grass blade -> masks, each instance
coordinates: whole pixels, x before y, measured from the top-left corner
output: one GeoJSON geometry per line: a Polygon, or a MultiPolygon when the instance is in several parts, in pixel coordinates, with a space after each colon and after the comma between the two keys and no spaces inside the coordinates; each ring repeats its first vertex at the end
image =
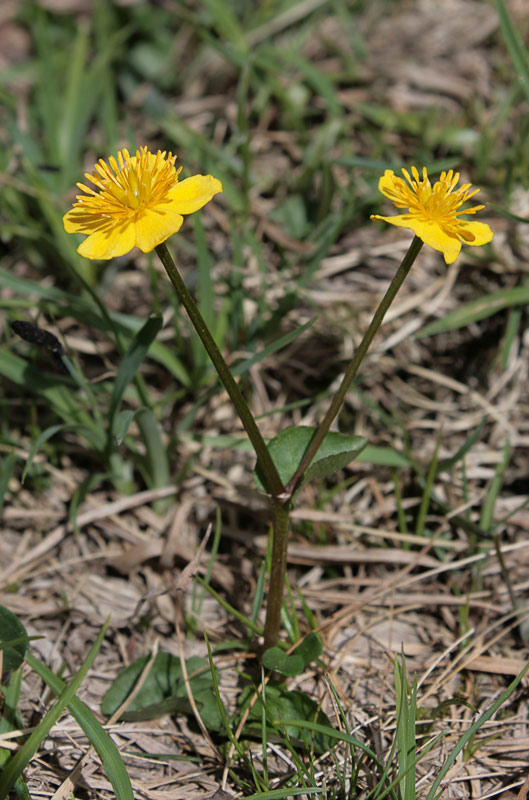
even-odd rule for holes
{"type": "Polygon", "coordinates": [[[5,500],[5,495],[8,490],[9,482],[13,473],[15,462],[15,458],[14,451],[11,451],[5,458],[0,461],[0,513],[1,515],[5,500]]]}
{"type": "Polygon", "coordinates": [[[24,395],[28,394],[39,396],[45,399],[57,415],[81,432],[96,450],[100,450],[104,444],[99,431],[90,417],[81,407],[76,396],[66,384],[66,379],[41,372],[30,365],[23,359],[10,352],[0,351],[0,374],[7,378],[23,390],[24,395]]]}
{"type": "Polygon", "coordinates": [[[529,100],[529,56],[526,48],[510,16],[506,6],[504,0],[496,0],[496,5],[503,37],[515,70],[519,80],[520,85],[527,99],[529,100]]]}
{"type": "Polygon", "coordinates": [[[511,453],[511,447],[509,439],[507,437],[503,450],[502,459],[497,465],[495,474],[490,484],[484,500],[480,518],[480,527],[486,531],[490,531],[494,525],[493,519],[495,506],[502,488],[511,453]]]}
{"type": "MultiPolygon", "coordinates": [[[[116,794],[116,800],[134,800],[132,789],[129,777],[118,749],[108,734],[85,704],[75,696],[68,705],[68,709],[80,726],[93,746],[99,757],[116,794]]],[[[66,684],[29,652],[26,659],[28,664],[52,690],[56,695],[60,695],[66,684]]]]}
{"type": "Polygon", "coordinates": [[[498,710],[510,697],[529,669],[529,662],[507,688],[496,700],[487,711],[482,714],[468,729],[461,737],[444,763],[429,791],[426,800],[439,800],[444,790],[443,788],[437,795],[436,793],[443,779],[460,753],[475,734],[498,710]]]}
{"type": "Polygon", "coordinates": [[[520,286],[514,288],[502,290],[482,297],[476,300],[461,306],[441,319],[437,320],[424,328],[415,337],[421,338],[439,333],[458,329],[487,318],[506,308],[528,305],[529,301],[529,286],[520,286]]]}
{"type": "Polygon", "coordinates": [[[75,695],[98,653],[108,626],[109,619],[107,620],[89,651],[80,669],[69,684],[65,685],[59,696],[57,701],[47,713],[19,750],[6,765],[0,777],[0,800],[4,800],[9,792],[39,748],[51,729],[56,723],[68,705],[74,699],[75,695]]]}
{"type": "Polygon", "coordinates": [[[126,388],[133,378],[144,359],[150,347],[162,325],[162,315],[153,314],[136,334],[123,359],[117,373],[113,388],[109,411],[109,440],[113,435],[116,417],[126,388]]]}

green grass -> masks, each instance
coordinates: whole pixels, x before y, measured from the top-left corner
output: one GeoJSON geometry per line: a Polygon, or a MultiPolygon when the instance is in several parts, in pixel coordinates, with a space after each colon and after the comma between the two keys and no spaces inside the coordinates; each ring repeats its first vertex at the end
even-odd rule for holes
{"type": "MultiPolygon", "coordinates": [[[[357,250],[360,256],[343,269],[366,271],[365,291],[372,308],[389,278],[371,252],[390,239],[367,219],[383,208],[377,185],[382,170],[415,163],[435,172],[455,167],[479,185],[505,224],[520,226],[527,214],[513,206],[514,191],[528,188],[529,59],[524,41],[500,0],[495,3],[500,29],[491,36],[496,68],[493,94],[450,105],[451,111],[393,105],[383,78],[372,79],[371,40],[361,34],[370,3],[330,0],[306,5],[292,0],[116,5],[98,0],[87,14],[56,14],[29,0],[20,5],[15,22],[28,34],[28,57],[9,65],[0,78],[2,128],[0,218],[0,507],[28,505],[27,495],[16,496],[21,484],[36,506],[53,484],[54,469],[72,472],[68,498],[60,498],[75,531],[78,507],[89,497],[123,496],[175,484],[185,497],[194,468],[207,452],[218,475],[238,464],[249,487],[253,466],[235,418],[225,418],[220,383],[155,258],[135,255],[97,264],[81,259],[61,222],[84,172],[98,158],[145,143],[178,153],[184,176],[209,172],[222,180],[224,192],[214,208],[188,219],[169,247],[249,402],[259,408],[260,395],[253,378],[257,369],[269,403],[258,423],[271,432],[302,424],[313,398],[320,419],[350,350],[341,343],[361,340],[365,311],[350,297],[317,300],[330,286],[320,275],[323,260],[357,250]],[[51,354],[16,338],[10,324],[21,318],[53,331],[65,344],[64,371],[51,354]],[[304,366],[303,345],[311,335],[315,343],[335,339],[337,351],[304,366]]],[[[382,356],[366,362],[340,418],[340,430],[354,435],[359,417],[370,442],[357,463],[395,502],[394,522],[404,550],[416,553],[429,541],[440,566],[450,559],[449,544],[463,542],[473,556],[494,542],[502,564],[500,533],[516,512],[501,505],[502,492],[514,484],[519,452],[507,443],[497,444],[493,472],[478,480],[468,476],[470,458],[495,422],[484,412],[445,445],[431,421],[442,416],[433,406],[414,429],[395,387],[389,395],[376,388],[399,377],[382,356]],[[427,432],[418,448],[416,429],[427,432]]],[[[416,748],[421,692],[398,657],[394,662],[394,733],[382,759],[351,726],[350,710],[331,682],[326,699],[333,697],[337,711],[332,729],[302,717],[290,719],[264,700],[259,708],[261,752],[255,757],[235,734],[243,710],[224,709],[221,690],[210,693],[225,728],[214,732],[224,757],[231,741],[230,780],[245,796],[414,799],[419,763],[438,743],[435,733],[422,750],[416,748]],[[316,733],[333,738],[334,785],[323,787],[313,740],[316,733]],[[289,758],[290,772],[281,774],[267,750],[271,740],[289,758]]],[[[415,332],[414,352],[432,356],[425,366],[465,381],[458,353],[493,340],[480,359],[487,376],[506,375],[524,334],[527,280],[515,246],[513,258],[502,261],[489,247],[471,256],[460,269],[458,304],[437,311],[415,332]]],[[[96,749],[121,798],[129,795],[123,763],[76,694],[90,662],[68,687],[30,653],[25,663],[61,698],[4,768],[0,799],[11,789],[27,793],[22,774],[67,705],[96,749]]],[[[245,652],[253,651],[265,595],[265,570],[254,563],[256,588],[250,611],[237,608],[213,582],[215,554],[228,547],[219,510],[212,560],[186,616],[188,633],[202,639],[200,617],[208,590],[238,629],[228,640],[245,652]]],[[[451,765],[482,725],[516,694],[517,677],[462,734],[419,795],[435,800],[451,765]]],[[[283,622],[289,647],[321,623],[296,583],[300,571],[293,576],[283,622]]],[[[321,511],[355,493],[357,473],[344,472],[311,490],[306,503],[321,511]]],[[[26,723],[20,674],[5,677],[3,717],[10,706],[18,712],[5,731],[26,723]]],[[[331,525],[310,521],[295,523],[295,535],[325,547],[337,542],[331,525]]],[[[465,598],[482,578],[459,571],[447,583],[451,597],[465,598]]],[[[239,687],[267,692],[261,676],[240,668],[239,687]]],[[[325,578],[338,581],[352,575],[349,564],[321,565],[325,578]]],[[[173,502],[159,499],[152,509],[161,519],[173,502]]],[[[468,607],[459,606],[461,635],[469,628],[468,607]]],[[[378,13],[394,13],[399,4],[386,0],[378,13]]],[[[302,666],[324,671],[326,662],[315,659],[302,666]]],[[[347,506],[353,523],[362,524],[362,514],[347,506]]],[[[523,489],[516,510],[526,509],[523,489]]],[[[222,650],[212,647],[212,664],[222,650]]]]}

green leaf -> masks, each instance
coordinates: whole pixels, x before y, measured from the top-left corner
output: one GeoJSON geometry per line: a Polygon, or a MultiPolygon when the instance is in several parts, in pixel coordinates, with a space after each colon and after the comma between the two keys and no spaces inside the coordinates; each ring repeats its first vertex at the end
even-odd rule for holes
{"type": "MultiPolygon", "coordinates": [[[[22,683],[23,665],[12,672],[7,686],[2,686],[3,699],[2,708],[2,712],[0,716],[0,734],[4,734],[24,727],[24,722],[19,711],[19,706],[20,692],[22,683]]],[[[13,791],[20,800],[32,800],[27,786],[22,777],[19,777],[13,786],[13,791]]],[[[0,749],[0,772],[11,757],[9,749],[0,749]]]]}
{"type": "Polygon", "coordinates": [[[339,117],[342,111],[338,96],[335,87],[332,82],[322,70],[310,60],[305,58],[296,50],[292,48],[271,49],[265,46],[260,50],[260,57],[269,58],[277,61],[278,57],[283,62],[286,71],[298,70],[309,86],[325,100],[328,112],[339,117]]]}
{"type": "Polygon", "coordinates": [[[311,228],[307,218],[305,202],[301,195],[296,194],[288,197],[276,208],[269,214],[269,219],[280,224],[284,231],[290,236],[296,239],[303,239],[311,228]]]}
{"type": "Polygon", "coordinates": [[[304,667],[317,660],[322,653],[323,648],[321,638],[316,632],[312,632],[293,650],[293,655],[299,655],[303,659],[304,667]]]}
{"type": "MultiPolygon", "coordinates": [[[[8,271],[0,268],[0,289],[5,288],[16,296],[17,308],[23,306],[26,297],[35,296],[41,301],[39,305],[42,309],[51,308],[55,316],[73,316],[77,321],[113,336],[116,332],[127,335],[138,332],[142,326],[142,321],[136,317],[112,311],[106,315],[102,315],[100,309],[88,298],[83,295],[75,295],[47,285],[32,282],[14,275],[8,271]]],[[[149,353],[150,357],[166,367],[176,379],[186,386],[191,386],[191,377],[182,363],[175,355],[172,349],[158,341],[153,341],[149,353]]]]}
{"type": "Polygon", "coordinates": [[[502,290],[485,296],[459,307],[454,311],[437,320],[424,328],[417,334],[417,338],[436,334],[441,332],[452,331],[489,317],[507,308],[529,304],[529,286],[520,286],[514,288],[502,290]]]}
{"type": "MultiPolygon", "coordinates": [[[[17,669],[12,671],[7,685],[2,684],[2,712],[0,716],[0,734],[20,728],[25,725],[19,710],[20,696],[22,683],[23,667],[21,666],[17,669]]],[[[0,768],[9,760],[10,754],[7,749],[0,748],[0,768]]]]}
{"type": "Polygon", "coordinates": [[[276,672],[283,675],[292,677],[301,674],[305,667],[304,660],[299,654],[289,655],[279,647],[273,647],[268,649],[263,653],[262,662],[265,668],[276,672]]]}
{"type": "Polygon", "coordinates": [[[76,535],[80,532],[77,520],[77,515],[79,507],[89,493],[93,490],[95,486],[101,485],[108,477],[114,477],[109,473],[96,471],[94,472],[89,472],[85,478],[75,490],[70,499],[68,510],[68,519],[76,535]]]}
{"type": "Polygon", "coordinates": [[[58,416],[62,417],[67,422],[76,426],[77,430],[82,430],[84,435],[97,450],[102,447],[102,438],[100,433],[95,427],[92,419],[83,409],[76,394],[66,384],[69,379],[41,372],[13,353],[5,351],[0,351],[0,373],[18,386],[26,393],[39,396],[46,400],[58,416]]]}
{"type": "MultiPolygon", "coordinates": [[[[334,432],[330,432],[325,437],[321,446],[307,470],[298,488],[299,489],[312,479],[321,479],[327,477],[348,464],[365,448],[367,441],[364,437],[348,435],[334,432]]],[[[267,445],[282,482],[286,485],[297,469],[307,448],[317,429],[312,427],[299,427],[295,426],[284,429],[273,439],[267,445]]],[[[256,469],[254,476],[258,488],[265,492],[264,484],[256,469]]]]}
{"type": "Polygon", "coordinates": [[[13,670],[18,668],[23,662],[26,655],[28,644],[28,636],[24,627],[16,615],[4,606],[0,606],[0,648],[3,652],[3,670],[13,670]]]}
{"type": "Polygon", "coordinates": [[[125,390],[143,361],[150,347],[162,325],[162,315],[153,313],[134,337],[130,346],[125,354],[118,370],[114,384],[110,403],[109,416],[110,421],[109,428],[110,433],[114,436],[115,418],[120,406],[125,390]]]}
{"type": "Polygon", "coordinates": [[[473,431],[470,434],[454,455],[439,461],[437,465],[436,473],[438,476],[441,472],[451,470],[454,466],[460,462],[481,437],[481,435],[488,421],[488,417],[484,416],[477,428],[473,431]]]}
{"type": "Polygon", "coordinates": [[[48,735],[51,729],[57,722],[65,709],[74,698],[76,693],[93,662],[101,646],[108,624],[108,620],[103,626],[96,640],[90,649],[79,670],[68,685],[66,684],[53,706],[49,709],[36,727],[8,762],[0,776],[0,797],[5,798],[8,793],[36,753],[48,735]]]}
{"type": "Polygon", "coordinates": [[[33,461],[41,446],[56,433],[61,430],[71,428],[76,429],[76,426],[69,426],[66,424],[56,424],[45,429],[39,436],[32,446],[23,471],[21,479],[21,483],[23,484],[33,461]]]}
{"type": "Polygon", "coordinates": [[[208,731],[213,731],[218,732],[222,730],[223,726],[223,720],[213,691],[212,684],[207,688],[197,691],[192,689],[193,695],[197,709],[204,724],[208,731]]]}
{"type": "Polygon", "coordinates": [[[221,39],[228,41],[239,53],[245,53],[248,49],[243,28],[240,25],[232,7],[222,0],[204,0],[204,5],[210,13],[212,17],[213,25],[219,34],[221,39]]]}
{"type": "Polygon", "coordinates": [[[396,700],[396,731],[395,735],[397,751],[398,771],[400,780],[399,787],[402,800],[415,800],[416,754],[416,716],[417,694],[417,678],[415,674],[413,688],[409,686],[406,677],[406,667],[403,653],[400,658],[396,656],[394,666],[394,676],[396,700]]]}
{"type": "MultiPolygon", "coordinates": [[[[108,734],[85,704],[75,696],[68,705],[69,710],[90,741],[98,755],[115,792],[116,800],[134,800],[130,779],[121,757],[118,749],[108,734]]],[[[35,658],[29,651],[27,657],[27,663],[51,689],[56,695],[60,695],[67,685],[47,667],[35,658]]]]}
{"type": "MultiPolygon", "coordinates": [[[[167,450],[162,441],[158,423],[150,410],[146,408],[142,408],[137,411],[135,418],[145,447],[145,455],[141,460],[142,473],[149,488],[160,488],[170,484],[170,473],[167,450]]],[[[170,498],[160,501],[159,508],[166,507],[173,501],[170,498]]]]}
{"type": "MultiPolygon", "coordinates": [[[[332,728],[328,718],[315,701],[302,692],[289,690],[283,685],[267,685],[265,694],[259,696],[260,702],[254,704],[249,714],[244,731],[247,735],[251,734],[261,736],[262,728],[262,707],[263,701],[267,722],[270,726],[272,733],[267,737],[272,740],[276,739],[279,731],[288,736],[292,744],[297,747],[306,747],[321,753],[331,749],[333,742],[331,738],[318,732],[311,731],[307,734],[302,733],[302,726],[296,725],[297,717],[302,722],[308,722],[332,728]],[[288,720],[288,724],[284,725],[282,720],[288,720]]],[[[244,692],[241,698],[242,703],[248,698],[244,692]]]]}
{"type": "MultiPolygon", "coordinates": [[[[156,719],[164,715],[178,712],[189,714],[191,710],[184,680],[180,659],[167,652],[158,652],[144,684],[120,718],[127,721],[156,719]]],[[[103,698],[101,709],[104,716],[111,716],[122,704],[134,688],[149,660],[149,655],[138,659],[123,670],[114,682],[103,698]]],[[[213,690],[213,684],[208,661],[197,657],[192,657],[185,662],[192,694],[203,717],[201,706],[205,708],[210,720],[215,716],[209,706],[216,706],[213,690]]]]}
{"type": "Polygon", "coordinates": [[[138,410],[126,409],[118,413],[115,420],[114,429],[114,436],[117,444],[121,445],[127,434],[130,426],[138,410]]]}
{"type": "Polygon", "coordinates": [[[511,448],[509,436],[507,436],[502,449],[502,459],[497,463],[494,476],[488,487],[487,492],[482,507],[479,523],[481,528],[485,531],[489,531],[493,529],[495,508],[503,486],[506,471],[508,467],[511,453],[511,448]]]}
{"type": "Polygon", "coordinates": [[[500,22],[502,33],[522,89],[529,101],[529,57],[526,46],[518,31],[516,26],[509,14],[504,0],[496,0],[496,5],[500,22]]]}
{"type": "Polygon", "coordinates": [[[5,500],[5,495],[8,490],[10,481],[14,470],[15,462],[15,454],[13,450],[0,460],[0,515],[1,515],[5,500]]]}
{"type": "Polygon", "coordinates": [[[409,467],[413,466],[412,461],[405,455],[391,448],[367,445],[357,458],[358,462],[376,464],[394,468],[399,467],[409,467]]]}

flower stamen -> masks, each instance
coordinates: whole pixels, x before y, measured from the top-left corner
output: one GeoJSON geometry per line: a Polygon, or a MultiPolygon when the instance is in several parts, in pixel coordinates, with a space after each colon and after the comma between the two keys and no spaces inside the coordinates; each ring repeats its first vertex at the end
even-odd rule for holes
{"type": "Polygon", "coordinates": [[[77,195],[73,208],[62,218],[67,232],[86,234],[87,238],[77,249],[81,254],[94,259],[106,259],[126,253],[136,246],[144,252],[149,252],[181,228],[184,216],[200,209],[216,194],[222,191],[222,183],[210,175],[196,175],[179,182],[181,168],[175,169],[176,155],[159,150],[154,154],[142,146],[133,157],[125,147],[106,161],[98,159],[92,172],[84,174],[91,187],[77,182],[78,188],[85,194],[77,195]]]}
{"type": "Polygon", "coordinates": [[[479,189],[471,190],[471,183],[466,183],[456,188],[461,175],[452,171],[442,172],[438,180],[432,185],[428,177],[426,168],[423,166],[421,178],[416,167],[411,166],[411,176],[407,169],[402,169],[403,178],[396,176],[392,170],[386,170],[379,182],[379,190],[400,209],[408,209],[407,213],[390,217],[371,215],[372,220],[383,220],[399,227],[409,228],[425,243],[443,253],[446,263],[452,264],[459,254],[462,242],[476,246],[490,242],[494,234],[488,225],[478,222],[460,219],[460,215],[465,214],[471,215],[482,209],[484,205],[477,205],[464,210],[460,207],[478,193],[479,189]]]}

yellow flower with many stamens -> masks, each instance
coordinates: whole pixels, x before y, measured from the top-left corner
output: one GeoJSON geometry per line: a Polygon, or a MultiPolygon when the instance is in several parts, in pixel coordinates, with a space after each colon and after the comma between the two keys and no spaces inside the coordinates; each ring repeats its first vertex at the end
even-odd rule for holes
{"type": "Polygon", "coordinates": [[[116,159],[111,156],[106,163],[102,158],[97,162],[92,173],[84,175],[97,189],[79,183],[76,185],[87,194],[77,196],[73,208],[62,218],[67,233],[81,233],[88,236],[77,249],[80,254],[91,259],[108,259],[126,254],[135,246],[148,253],[179,230],[183,222],[183,215],[190,214],[200,209],[222,190],[221,182],[210,175],[195,175],[179,182],[178,176],[181,170],[174,167],[176,157],[165,151],[152,154],[145,145],[132,158],[126,149],[119,151],[116,159]]]}
{"type": "Polygon", "coordinates": [[[390,217],[372,215],[371,220],[382,220],[399,227],[411,229],[424,243],[443,253],[446,264],[452,264],[459,255],[462,243],[473,246],[480,246],[491,241],[494,234],[488,224],[460,219],[460,214],[474,214],[485,206],[479,205],[460,211],[461,206],[477,193],[479,189],[470,190],[472,184],[464,184],[456,189],[460,175],[451,171],[441,173],[439,180],[432,185],[424,166],[421,180],[416,167],[411,167],[412,177],[406,169],[401,169],[406,180],[395,175],[392,170],[386,170],[379,182],[379,191],[391,200],[397,208],[408,208],[408,213],[390,217]]]}

